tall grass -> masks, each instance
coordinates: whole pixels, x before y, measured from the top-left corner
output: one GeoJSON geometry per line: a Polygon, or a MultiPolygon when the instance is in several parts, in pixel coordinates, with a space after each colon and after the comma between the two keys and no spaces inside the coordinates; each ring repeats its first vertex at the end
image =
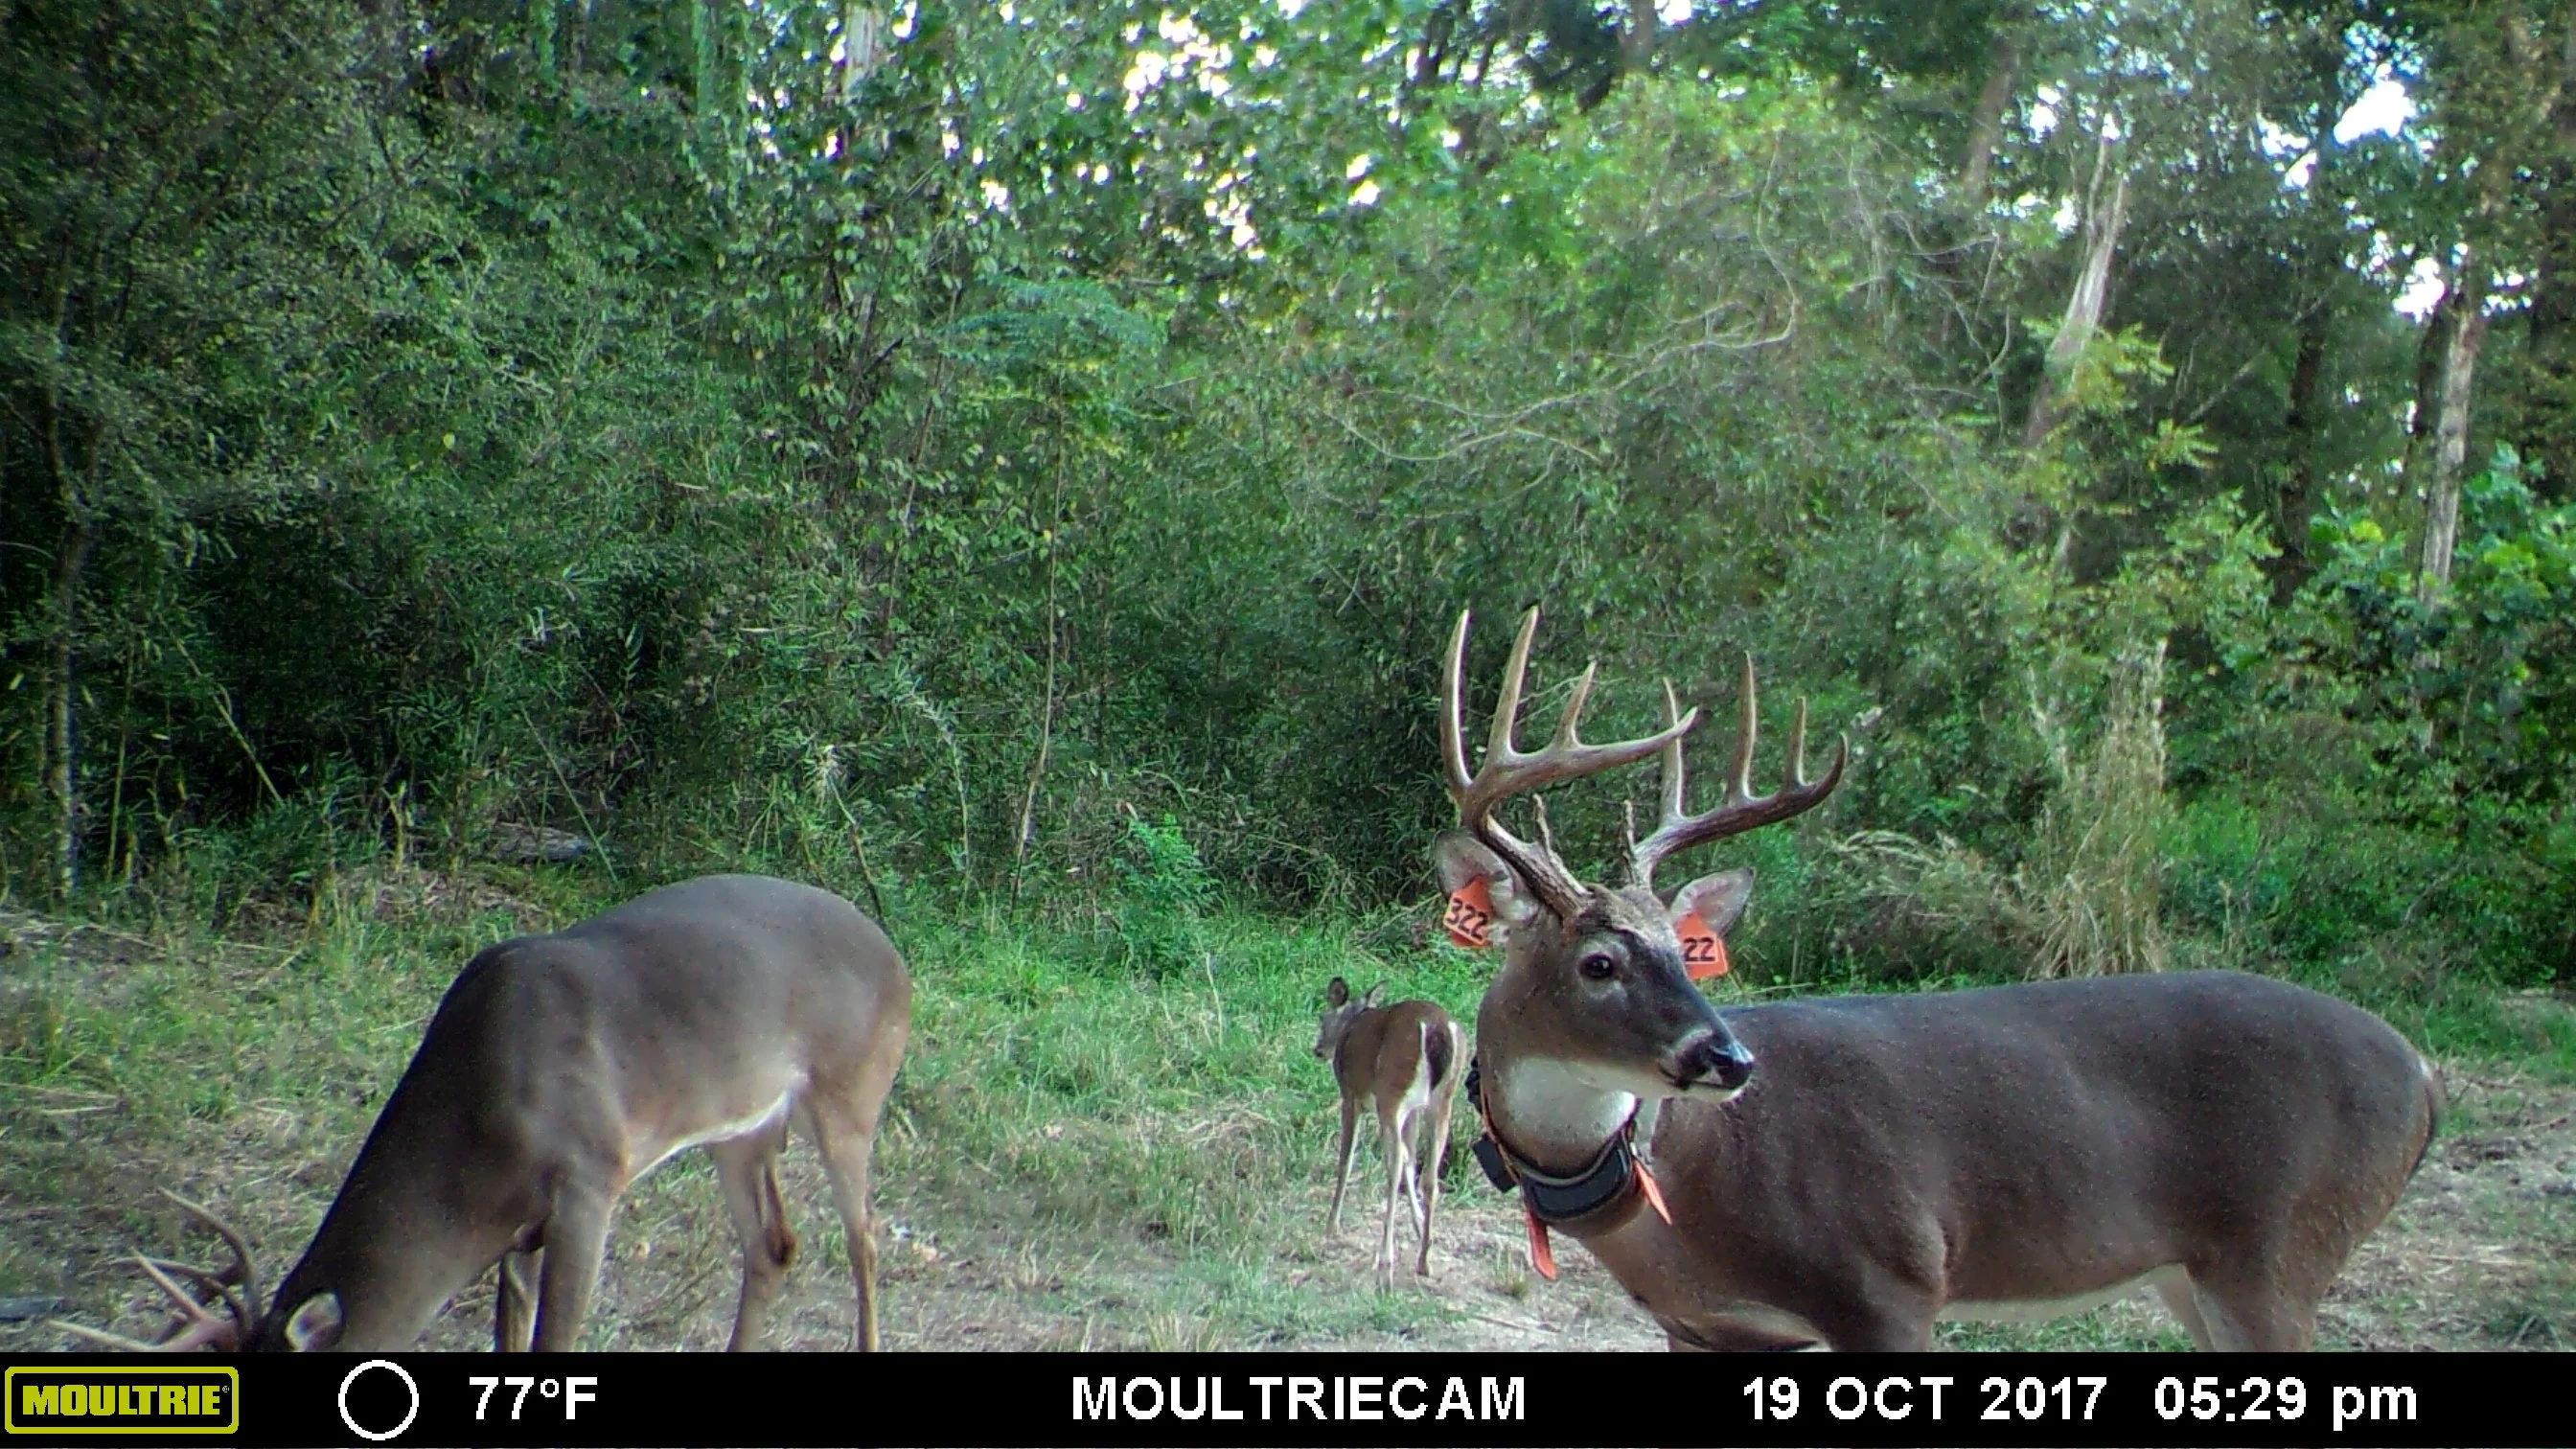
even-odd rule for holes
{"type": "MultiPolygon", "coordinates": [[[[1932,954],[1956,956],[1972,971],[2045,978],[2162,970],[2171,952],[2161,921],[2165,842],[2174,813],[2166,792],[2166,752],[2162,726],[2164,645],[2123,660],[2114,673],[2099,728],[2090,742],[2078,750],[2065,723],[2033,693],[2032,726],[2047,748],[2054,778],[2024,856],[2009,870],[1946,837],[1927,843],[1893,831],[1862,831],[1830,846],[1847,877],[1840,889],[1873,907],[1874,924],[1894,935],[1933,936],[1932,954]]],[[[1867,951],[1868,935],[1847,936],[1848,949],[1867,951]]]]}

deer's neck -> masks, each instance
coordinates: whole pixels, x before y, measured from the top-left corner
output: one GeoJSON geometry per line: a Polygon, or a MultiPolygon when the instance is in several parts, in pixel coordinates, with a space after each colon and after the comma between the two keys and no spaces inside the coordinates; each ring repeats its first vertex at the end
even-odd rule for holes
{"type": "Polygon", "coordinates": [[[1547,1058],[1506,1056],[1483,1064],[1485,1108],[1508,1150],[1544,1171],[1570,1173],[1590,1164],[1614,1135],[1621,1131],[1639,1104],[1634,1094],[1595,1086],[1566,1064],[1547,1058]]]}
{"type": "Polygon", "coordinates": [[[455,1179],[447,1153],[399,1150],[390,1143],[434,1141],[452,1130],[453,1115],[427,1111],[438,1094],[408,1079],[398,1086],[306,1252],[280,1284],[272,1314],[290,1315],[307,1300],[323,1293],[337,1295],[344,1325],[338,1348],[408,1352],[448,1300],[479,1276],[511,1245],[512,1229],[503,1215],[473,1211],[466,1198],[471,1184],[455,1179]],[[417,1122],[408,1134],[399,1125],[405,1118],[424,1115],[441,1118],[437,1134],[417,1122]]]}

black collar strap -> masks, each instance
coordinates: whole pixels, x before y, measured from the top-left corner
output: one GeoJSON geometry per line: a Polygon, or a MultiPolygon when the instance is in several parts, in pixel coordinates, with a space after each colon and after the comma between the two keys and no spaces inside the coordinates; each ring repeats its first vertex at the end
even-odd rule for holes
{"type": "Polygon", "coordinates": [[[1530,1215],[1543,1224],[1561,1227],[1599,1214],[1637,1198],[1638,1168],[1633,1149],[1634,1113],[1608,1141],[1588,1166],[1571,1175],[1560,1176],[1542,1171],[1503,1144],[1484,1108],[1476,1067],[1472,1062],[1466,1085],[1483,1130],[1474,1147],[1475,1154],[1498,1189],[1519,1188],[1530,1215]]]}

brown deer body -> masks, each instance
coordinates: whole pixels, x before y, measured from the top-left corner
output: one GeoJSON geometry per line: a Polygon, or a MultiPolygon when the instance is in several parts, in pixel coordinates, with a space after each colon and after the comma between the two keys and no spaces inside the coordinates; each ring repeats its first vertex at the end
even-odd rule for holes
{"type": "Polygon", "coordinates": [[[1336,1181],[1328,1219],[1327,1236],[1336,1236],[1353,1153],[1357,1119],[1363,1103],[1373,1108],[1390,1174],[1380,1244],[1374,1264],[1382,1288],[1392,1289],[1395,1272],[1394,1216],[1400,1199],[1409,1199],[1420,1240],[1416,1274],[1428,1276],[1431,1232],[1452,1109],[1465,1055],[1461,1029],[1445,1009],[1425,1000],[1378,1005],[1379,986],[1355,1000],[1341,977],[1329,983],[1315,1054],[1332,1065],[1339,1089],[1341,1118],[1336,1181]]]}
{"type": "Polygon", "coordinates": [[[1519,1174],[1534,1217],[1582,1241],[1682,1348],[1823,1347],[1920,1351],[1938,1319],[2044,1317],[2085,1308],[2150,1282],[2204,1349],[2306,1349],[2318,1306],[2354,1247],[2388,1215],[2426,1150],[2443,1106],[2437,1077],[2404,1038],[2361,1009],[2277,980],[2220,972],[2124,977],[1911,996],[1816,1000],[1716,1011],[1685,976],[1676,924],[1692,914],[1722,935],[1750,899],[1751,871],[1705,876],[1665,899],[1651,885],[1653,867],[1671,851],[1780,820],[1820,803],[1841,775],[1804,781],[1802,709],[1792,786],[1766,798],[1749,792],[1754,708],[1748,664],[1743,738],[1726,802],[1702,816],[1684,812],[1681,743],[1697,712],[1638,742],[1583,747],[1573,734],[1589,675],[1548,750],[1524,756],[1509,741],[1536,611],[1516,645],[1485,766],[1470,778],[1459,723],[1465,618],[1453,643],[1443,745],[1466,833],[1442,840],[1444,883],[1488,882],[1507,957],[1477,1017],[1482,1106],[1494,1142],[1519,1174]],[[1631,852],[1631,883],[1616,889],[1578,884],[1550,847],[1524,845],[1490,819],[1505,795],[1646,758],[1664,756],[1663,823],[1631,852]],[[1586,1213],[1548,1220],[1529,1185],[1576,1178],[1606,1186],[1586,1213]],[[1642,1103],[1662,1102],[1643,1169],[1624,1144],[1642,1103]]]}
{"type": "Polygon", "coordinates": [[[449,990],[306,1252],[262,1314],[246,1245],[218,1222],[235,1253],[239,1298],[198,1272],[233,1310],[230,1322],[195,1304],[194,1321],[157,1346],[74,1330],[131,1347],[408,1350],[452,1296],[500,1264],[495,1346],[505,1351],[574,1349],[598,1278],[613,1208],[628,1186],[690,1146],[709,1150],[746,1260],[731,1348],[753,1347],[795,1251],[775,1171],[790,1121],[802,1122],[822,1157],[848,1238],[857,1298],[857,1347],[878,1346],[869,1175],[873,1138],[910,1030],[911,986],[902,959],[879,928],[835,894],[758,876],[713,876],[658,889],[561,932],[501,942],[474,957],[449,990]]]}

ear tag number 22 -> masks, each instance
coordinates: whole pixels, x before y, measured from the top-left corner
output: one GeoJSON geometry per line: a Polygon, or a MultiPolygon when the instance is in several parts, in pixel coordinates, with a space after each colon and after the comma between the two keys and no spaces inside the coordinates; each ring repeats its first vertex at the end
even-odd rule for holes
{"type": "Polygon", "coordinates": [[[1689,979],[1696,981],[1726,975],[1731,968],[1722,938],[1709,929],[1695,909],[1676,924],[1676,931],[1681,940],[1684,962],[1689,979]]]}
{"type": "MultiPolygon", "coordinates": [[[[1491,926],[1494,915],[1488,882],[1478,877],[1448,896],[1442,922],[1451,940],[1465,949],[1485,949],[1492,945],[1491,926]]],[[[1731,967],[1723,940],[1708,928],[1696,911],[1685,916],[1676,928],[1684,949],[1684,962],[1691,980],[1703,980],[1727,974],[1731,967]]]]}

